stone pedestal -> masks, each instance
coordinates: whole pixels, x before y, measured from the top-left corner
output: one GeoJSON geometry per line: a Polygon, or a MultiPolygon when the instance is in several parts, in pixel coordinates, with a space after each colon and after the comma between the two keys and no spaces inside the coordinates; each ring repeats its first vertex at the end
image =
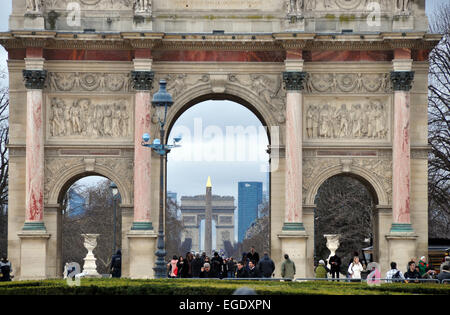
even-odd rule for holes
{"type": "Polygon", "coordinates": [[[18,234],[20,241],[20,279],[15,280],[41,280],[47,278],[47,252],[48,240],[51,236],[45,231],[40,231],[37,230],[33,231],[23,231],[18,234]]]}
{"type": "Polygon", "coordinates": [[[84,259],[84,263],[83,270],[82,272],[84,277],[91,277],[95,278],[97,277],[101,277],[101,275],[97,272],[96,259],[93,253],[93,251],[95,248],[97,244],[97,239],[99,235],[100,234],[83,234],[81,235],[85,238],[84,245],[85,247],[88,251],[88,253],[84,259]]]}
{"type": "Polygon", "coordinates": [[[157,234],[152,231],[144,231],[132,230],[128,233],[129,253],[130,260],[129,263],[129,277],[132,279],[150,279],[154,278],[154,273],[153,268],[155,265],[156,257],[155,255],[157,234]]]}
{"type": "Polygon", "coordinates": [[[294,262],[296,267],[296,271],[295,278],[307,278],[307,243],[308,235],[304,232],[292,232],[284,231],[278,235],[281,241],[282,255],[288,254],[290,259],[294,262]]]}
{"type": "Polygon", "coordinates": [[[404,233],[396,232],[385,236],[388,241],[388,257],[389,262],[396,262],[399,270],[406,270],[409,261],[416,256],[416,240],[418,237],[413,233],[404,233]]]}

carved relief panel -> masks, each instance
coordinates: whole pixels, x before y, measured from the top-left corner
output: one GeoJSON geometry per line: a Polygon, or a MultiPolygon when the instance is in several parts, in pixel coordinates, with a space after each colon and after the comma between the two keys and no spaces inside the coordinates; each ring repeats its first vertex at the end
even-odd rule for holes
{"type": "Polygon", "coordinates": [[[132,141],[134,127],[133,106],[133,94],[131,90],[130,77],[128,73],[61,72],[50,72],[47,80],[46,114],[47,124],[46,137],[48,141],[81,141],[87,139],[91,141],[127,142],[132,141]]]}
{"type": "Polygon", "coordinates": [[[96,140],[127,141],[132,140],[133,126],[132,97],[128,96],[119,96],[111,95],[97,96],[85,95],[81,96],[71,95],[58,95],[53,94],[47,96],[47,140],[54,140],[60,139],[69,140],[81,140],[86,139],[96,140]]]}
{"type": "Polygon", "coordinates": [[[391,136],[391,105],[392,101],[390,96],[371,97],[351,96],[328,96],[318,97],[306,96],[304,104],[304,141],[322,142],[333,141],[333,143],[340,142],[351,143],[365,141],[382,142],[386,143],[390,142],[391,136]]]}

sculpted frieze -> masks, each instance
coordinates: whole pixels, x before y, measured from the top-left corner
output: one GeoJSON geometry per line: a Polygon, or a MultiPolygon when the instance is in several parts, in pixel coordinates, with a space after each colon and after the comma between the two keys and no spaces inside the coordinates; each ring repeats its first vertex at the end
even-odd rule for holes
{"type": "Polygon", "coordinates": [[[305,13],[315,11],[344,11],[353,10],[365,12],[373,10],[372,6],[368,4],[375,3],[379,4],[382,11],[388,12],[393,9],[397,12],[409,12],[411,9],[412,0],[397,0],[393,2],[390,0],[375,0],[371,1],[367,0],[287,0],[286,4],[288,15],[302,15],[305,13]]]}
{"type": "MultiPolygon", "coordinates": [[[[46,11],[55,10],[66,10],[69,3],[78,3],[82,9],[87,10],[119,10],[132,9],[133,5],[136,0],[44,0],[43,6],[44,4],[46,11]]],[[[42,1],[40,0],[33,0],[36,1],[42,1]]],[[[28,1],[34,1],[30,0],[28,1]]]]}
{"type": "Polygon", "coordinates": [[[328,98],[307,98],[304,112],[305,128],[304,132],[306,140],[329,140],[333,139],[350,141],[357,140],[371,140],[388,141],[390,134],[390,107],[388,98],[361,98],[357,97],[351,98],[338,97],[328,98]]]}
{"type": "Polygon", "coordinates": [[[129,98],[113,97],[104,97],[100,98],[88,97],[81,98],[77,97],[49,97],[48,115],[49,137],[56,138],[62,137],[67,138],[110,138],[118,139],[128,138],[131,134],[132,126],[131,104],[129,98]]]}
{"type": "Polygon", "coordinates": [[[59,73],[55,72],[50,72],[48,75],[48,86],[52,92],[77,92],[81,91],[90,92],[96,91],[97,92],[129,92],[131,85],[131,78],[129,73],[90,73],[68,72],[63,72],[59,73]]]}
{"type": "Polygon", "coordinates": [[[392,85],[389,73],[371,73],[367,74],[359,73],[310,73],[307,79],[305,91],[312,94],[319,93],[382,93],[384,94],[392,92],[392,85]]]}

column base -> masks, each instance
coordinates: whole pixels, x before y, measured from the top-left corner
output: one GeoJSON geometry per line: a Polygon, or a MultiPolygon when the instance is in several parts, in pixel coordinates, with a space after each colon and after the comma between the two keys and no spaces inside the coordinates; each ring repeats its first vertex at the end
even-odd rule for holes
{"type": "Polygon", "coordinates": [[[154,273],[153,269],[157,257],[155,255],[157,234],[153,232],[153,230],[132,230],[127,234],[129,246],[129,277],[132,279],[154,279],[154,273]]]}
{"type": "Polygon", "coordinates": [[[133,222],[131,229],[131,230],[136,231],[148,231],[153,230],[152,222],[133,222]]]}
{"type": "Polygon", "coordinates": [[[289,222],[285,222],[282,229],[284,231],[305,231],[305,229],[303,223],[298,222],[294,223],[289,222]]]}
{"type": "Polygon", "coordinates": [[[416,241],[418,236],[413,233],[409,232],[395,232],[385,236],[388,242],[388,262],[397,262],[397,269],[402,270],[407,270],[408,266],[408,262],[412,259],[416,258],[416,241]]]}
{"type": "Polygon", "coordinates": [[[45,233],[46,229],[44,223],[45,222],[25,222],[23,227],[22,230],[25,231],[44,231],[45,233]]]}
{"type": "Polygon", "coordinates": [[[295,231],[291,230],[289,231],[283,230],[281,234],[277,234],[281,241],[282,256],[288,254],[290,259],[295,263],[296,271],[295,278],[307,278],[307,242],[308,236],[305,231],[295,231]]]}
{"type": "Polygon", "coordinates": [[[18,233],[20,240],[20,275],[18,280],[40,280],[47,279],[47,249],[50,236],[45,230],[30,230],[18,233]]]}
{"type": "Polygon", "coordinates": [[[392,223],[390,233],[414,233],[414,231],[411,224],[396,223],[392,223]]]}

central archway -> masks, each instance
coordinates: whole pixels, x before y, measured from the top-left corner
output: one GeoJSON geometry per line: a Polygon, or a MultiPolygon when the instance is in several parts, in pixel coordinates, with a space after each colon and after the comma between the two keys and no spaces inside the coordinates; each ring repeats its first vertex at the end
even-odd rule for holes
{"type": "MultiPolygon", "coordinates": [[[[192,118],[194,114],[189,113],[199,107],[204,108],[207,106],[214,109],[214,116],[221,118],[223,125],[213,127],[223,127],[224,125],[232,127],[238,125],[244,127],[249,127],[241,124],[242,119],[239,119],[240,115],[252,116],[253,124],[257,121],[258,127],[263,127],[259,130],[255,129],[256,132],[263,132],[266,141],[263,150],[267,157],[266,175],[267,181],[266,188],[268,199],[270,199],[270,184],[269,159],[267,153],[267,147],[270,143],[270,131],[267,125],[264,115],[254,106],[248,101],[238,96],[232,94],[218,93],[210,93],[193,97],[183,105],[177,100],[169,115],[167,140],[171,142],[172,137],[177,135],[178,122],[183,119],[186,115],[192,118]],[[227,104],[225,109],[234,115],[224,115],[224,106],[217,104],[227,104]],[[239,106],[240,110],[236,109],[239,106]]],[[[173,166],[172,161],[178,149],[174,149],[169,155],[167,164],[168,182],[168,191],[171,191],[171,177],[176,176],[170,171],[173,166]]],[[[207,176],[212,174],[198,174],[199,178],[196,185],[199,189],[196,197],[201,200],[200,195],[204,193],[207,176]]],[[[230,223],[226,220],[225,216],[215,215],[217,229],[223,229],[222,233],[226,236],[228,232],[224,226],[230,223]]],[[[265,238],[268,244],[266,248],[261,248],[261,252],[265,250],[270,251],[270,203],[267,199],[267,219],[268,234],[265,238]]],[[[196,252],[200,250],[200,244],[198,239],[201,239],[201,235],[195,235],[193,245],[199,248],[192,249],[196,252]]],[[[214,190],[214,188],[218,188],[221,184],[214,186],[219,182],[219,178],[212,177],[213,183],[213,193],[217,193],[221,194],[220,190],[214,190]]],[[[226,197],[220,197],[223,198],[214,202],[222,202],[225,208],[227,203],[234,203],[226,197]]],[[[195,223],[198,227],[204,218],[200,215],[195,218],[195,223]]],[[[205,132],[210,126],[206,121],[203,126],[206,127],[205,132]]],[[[204,110],[197,110],[198,114],[204,110]]],[[[207,168],[206,162],[203,166],[207,168]]],[[[235,222],[235,227],[239,226],[235,222]]],[[[193,222],[191,218],[187,218],[193,222]]],[[[206,117],[202,116],[203,120],[206,117]]],[[[183,147],[186,144],[182,143],[183,147]]],[[[194,193],[189,194],[194,196],[194,193]]],[[[189,98],[185,96],[182,98],[189,98]]],[[[234,234],[232,238],[234,241],[234,234]]]]}

